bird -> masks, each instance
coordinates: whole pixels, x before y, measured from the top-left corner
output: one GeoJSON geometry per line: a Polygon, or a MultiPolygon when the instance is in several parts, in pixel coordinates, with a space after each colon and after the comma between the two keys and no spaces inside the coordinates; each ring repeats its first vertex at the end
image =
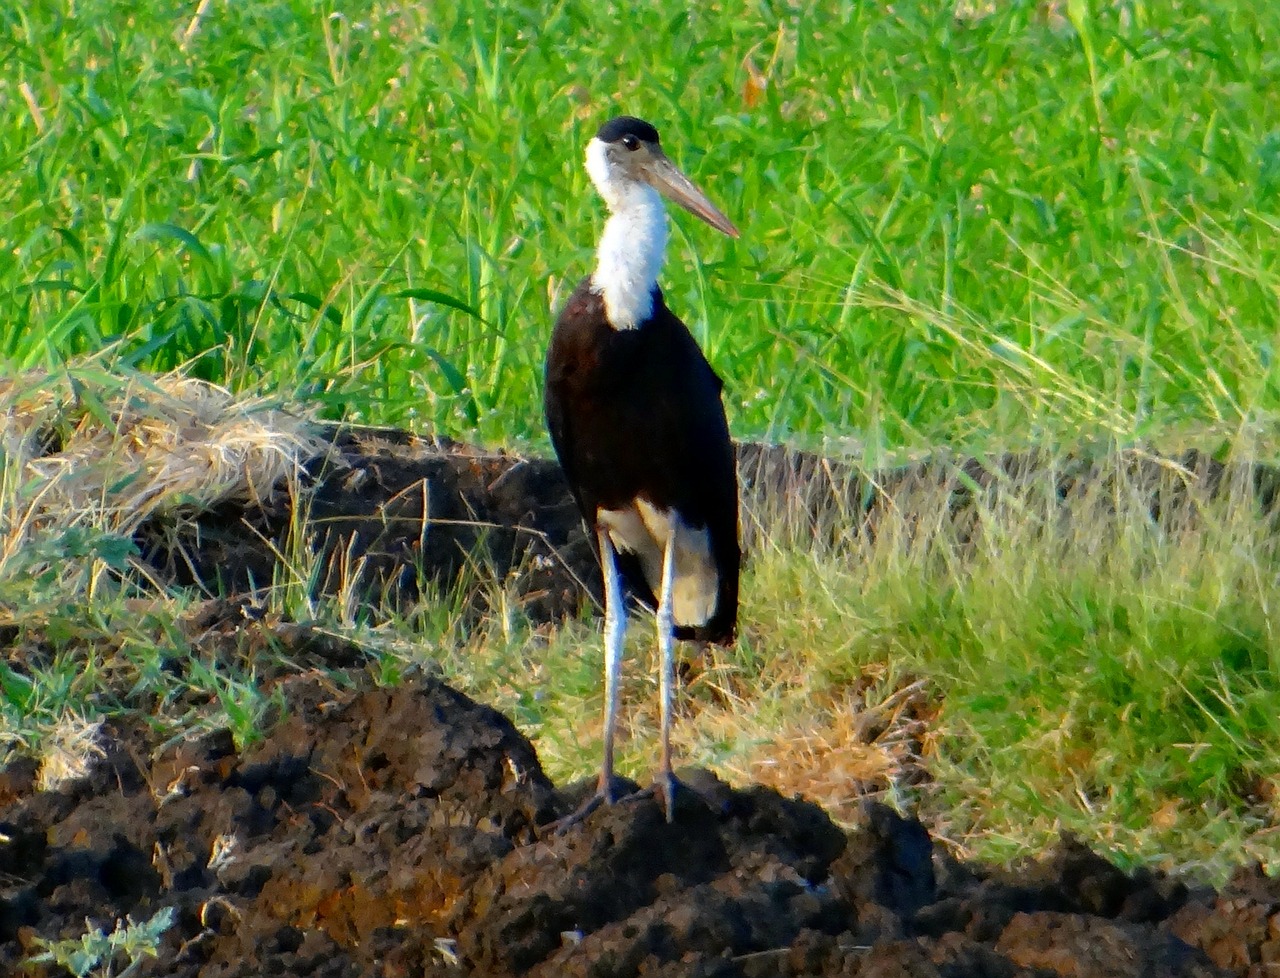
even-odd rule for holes
{"type": "Polygon", "coordinates": [[[674,675],[673,645],[676,638],[731,646],[736,636],[741,555],[738,533],[738,489],[735,455],[722,398],[723,384],[684,323],[667,306],[657,280],[665,258],[668,230],[664,196],[727,236],[738,238],[738,228],[665,156],[656,127],[631,115],[605,121],[586,147],[586,170],[609,212],[597,250],[594,271],[580,282],[559,314],[551,334],[545,363],[544,410],[553,447],[596,548],[604,581],[605,692],[602,764],[596,793],[560,827],[578,822],[602,803],[615,803],[614,752],[627,609],[622,584],[655,613],[660,672],[661,755],[656,784],[669,822],[674,819],[676,785],[670,744],[674,675]]]}

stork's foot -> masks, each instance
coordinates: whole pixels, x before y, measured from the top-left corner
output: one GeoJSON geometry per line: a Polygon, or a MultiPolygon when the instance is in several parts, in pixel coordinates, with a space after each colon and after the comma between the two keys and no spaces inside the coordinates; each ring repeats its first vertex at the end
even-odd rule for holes
{"type": "Polygon", "coordinates": [[[602,805],[625,805],[655,799],[661,804],[668,823],[674,823],[676,811],[682,800],[686,803],[698,794],[683,783],[671,771],[658,773],[652,785],[642,789],[628,779],[613,777],[606,786],[603,782],[598,783],[594,791],[584,799],[577,809],[568,815],[543,826],[540,831],[541,836],[562,835],[570,829],[583,822],[602,805]]]}
{"type": "Polygon", "coordinates": [[[637,791],[621,799],[622,804],[655,798],[662,804],[668,825],[674,822],[679,797],[688,793],[687,787],[671,772],[659,772],[651,786],[637,791]]]}
{"type": "Polygon", "coordinates": [[[582,822],[602,804],[607,802],[611,804],[613,800],[598,790],[573,812],[544,826],[541,831],[541,836],[562,835],[576,825],[582,822]]]}
{"type": "Polygon", "coordinates": [[[587,797],[574,812],[542,827],[541,835],[561,835],[587,818],[603,804],[611,805],[621,800],[627,800],[637,792],[637,785],[629,780],[617,777],[610,777],[606,782],[603,778],[598,782],[595,791],[587,797]]]}

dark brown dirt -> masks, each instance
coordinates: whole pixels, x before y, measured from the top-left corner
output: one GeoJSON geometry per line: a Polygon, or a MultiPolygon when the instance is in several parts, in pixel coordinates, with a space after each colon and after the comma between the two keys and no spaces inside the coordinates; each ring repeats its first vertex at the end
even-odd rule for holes
{"type": "MultiPolygon", "coordinates": [[[[313,463],[309,484],[258,509],[205,513],[185,531],[148,526],[138,538],[159,579],[219,595],[182,624],[194,644],[214,656],[263,658],[258,680],[282,690],[287,707],[260,743],[239,752],[225,730],[178,744],[161,742],[142,702],[102,730],[101,755],[85,777],[39,792],[35,764],[21,759],[0,772],[0,974],[60,975],[60,969],[29,963],[40,943],[175,909],[158,958],[140,962],[139,974],[184,976],[349,975],[718,976],[1264,976],[1280,966],[1280,885],[1255,868],[1241,870],[1220,893],[1151,872],[1126,873],[1069,838],[1036,863],[1010,871],[957,862],[918,823],[871,804],[859,828],[847,834],[814,805],[758,786],[730,787],[706,772],[688,771],[673,825],[648,797],[604,808],[561,836],[544,827],[576,806],[583,786],[558,789],[543,776],[535,751],[506,718],[430,678],[416,677],[393,689],[372,686],[360,650],[304,625],[261,621],[252,586],[272,580],[276,553],[299,528],[327,563],[326,589],[342,584],[339,556],[364,559],[358,584],[390,599],[415,599],[422,584],[474,583],[474,607],[483,610],[486,578],[510,589],[535,621],[573,613],[598,585],[596,568],[577,514],[555,464],[367,431],[335,433],[334,456],[313,463]]],[[[740,456],[748,544],[781,506],[793,526],[823,528],[832,509],[870,535],[897,494],[918,491],[946,492],[957,521],[993,485],[1040,478],[1046,465],[1032,456],[918,466],[871,478],[803,453],[742,445],[740,456]]],[[[1212,494],[1239,481],[1269,506],[1276,480],[1264,470],[1236,473],[1201,455],[1178,459],[1195,483],[1166,482],[1150,499],[1156,520],[1183,494],[1212,494]]],[[[1053,465],[1054,489],[1064,500],[1098,482],[1087,460],[1053,465]]],[[[1160,475],[1169,465],[1138,460],[1160,475]]]]}
{"type": "MultiPolygon", "coordinates": [[[[165,906],[177,911],[157,959],[144,961],[140,974],[181,976],[346,975],[722,976],[877,975],[1263,976],[1280,960],[1280,883],[1244,869],[1219,894],[1155,873],[1126,874],[1073,840],[1016,873],[960,864],[935,847],[922,826],[881,806],[868,806],[863,826],[847,835],[812,804],[759,787],[731,788],[704,771],[688,771],[673,825],[649,797],[602,809],[561,836],[541,828],[576,804],[575,791],[559,791],[545,779],[533,748],[505,717],[427,679],[393,689],[373,688],[350,672],[351,690],[313,674],[287,680],[288,712],[263,742],[238,754],[225,731],[176,745],[158,745],[142,718],[122,718],[104,732],[101,757],[87,777],[38,793],[30,764],[14,764],[0,776],[0,970],[7,973],[37,950],[36,940],[79,936],[89,920],[110,930],[118,918],[146,919],[165,906]]],[[[61,972],[36,965],[35,976],[61,972]]]]}

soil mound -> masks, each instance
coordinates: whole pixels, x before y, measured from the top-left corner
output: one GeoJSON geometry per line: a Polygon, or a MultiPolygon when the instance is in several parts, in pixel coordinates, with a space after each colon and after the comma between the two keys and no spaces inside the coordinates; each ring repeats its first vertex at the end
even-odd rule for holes
{"type": "MultiPolygon", "coordinates": [[[[1153,873],[1127,874],[1071,839],[1041,861],[1012,873],[959,863],[933,844],[923,826],[882,806],[867,807],[863,826],[846,834],[816,806],[760,787],[732,788],[703,771],[687,771],[673,825],[647,796],[604,808],[559,836],[544,826],[573,808],[582,789],[557,790],[542,773],[535,750],[505,717],[434,680],[418,678],[396,689],[378,688],[355,671],[285,680],[287,711],[264,740],[240,752],[222,730],[179,744],[159,744],[141,716],[103,728],[99,757],[87,776],[38,792],[31,764],[17,763],[0,775],[0,971],[16,974],[47,940],[80,937],[88,920],[110,932],[119,919],[146,920],[166,906],[175,912],[154,959],[140,959],[138,974],[186,976],[525,975],[543,976],[1126,975],[1264,975],[1280,960],[1280,885],[1256,869],[1242,870],[1220,894],[1153,873]]],[[[25,966],[37,977],[64,973],[54,965],[25,966]]]]}
{"type": "MultiPolygon", "coordinates": [[[[312,551],[320,567],[315,589],[333,595],[352,588],[388,610],[418,600],[422,584],[465,591],[476,614],[483,614],[496,582],[533,622],[556,621],[576,614],[585,601],[601,606],[602,584],[593,549],[564,476],[554,459],[521,456],[390,429],[331,427],[313,434],[328,450],[307,462],[303,484],[226,502],[175,522],[171,515],[145,522],[134,536],[154,581],[199,589],[211,597],[247,595],[276,577],[281,554],[312,551]]],[[[874,537],[887,517],[939,505],[962,539],[977,531],[981,506],[1035,490],[1067,509],[1084,497],[1138,499],[1154,520],[1173,524],[1195,517],[1196,507],[1227,492],[1252,497],[1264,512],[1275,511],[1280,472],[1256,463],[1225,464],[1195,450],[1175,457],[1138,450],[1094,458],[1087,455],[1052,456],[1038,451],[970,459],[944,454],[879,472],[781,445],[738,444],[743,543],[748,559],[761,537],[789,536],[806,544],[849,532],[874,537]]]]}

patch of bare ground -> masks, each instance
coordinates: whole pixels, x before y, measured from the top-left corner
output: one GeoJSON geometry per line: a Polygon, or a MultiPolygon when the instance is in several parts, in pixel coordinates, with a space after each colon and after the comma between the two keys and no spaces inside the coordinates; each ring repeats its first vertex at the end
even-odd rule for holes
{"type": "MultiPolygon", "coordinates": [[[[176,976],[289,975],[1005,975],[1264,975],[1280,955],[1280,884],[1254,869],[1241,870],[1219,894],[1155,872],[1126,873],[1070,838],[1039,861],[1008,871],[955,861],[918,824],[876,804],[865,808],[861,825],[846,834],[815,805],[759,786],[731,787],[705,771],[688,771],[673,825],[648,797],[602,809],[560,836],[543,827],[576,804],[576,790],[559,790],[543,776],[535,750],[505,717],[434,680],[418,680],[397,688],[341,689],[316,673],[284,680],[287,715],[260,744],[238,753],[225,730],[167,746],[139,719],[121,718],[104,726],[88,773],[41,792],[30,764],[19,762],[0,774],[0,969],[15,969],[40,948],[35,940],[76,937],[89,920],[110,930],[118,919],[144,920],[166,906],[177,912],[154,960],[144,959],[139,973],[176,976]]],[[[37,964],[31,975],[58,973],[37,964]]]]}

